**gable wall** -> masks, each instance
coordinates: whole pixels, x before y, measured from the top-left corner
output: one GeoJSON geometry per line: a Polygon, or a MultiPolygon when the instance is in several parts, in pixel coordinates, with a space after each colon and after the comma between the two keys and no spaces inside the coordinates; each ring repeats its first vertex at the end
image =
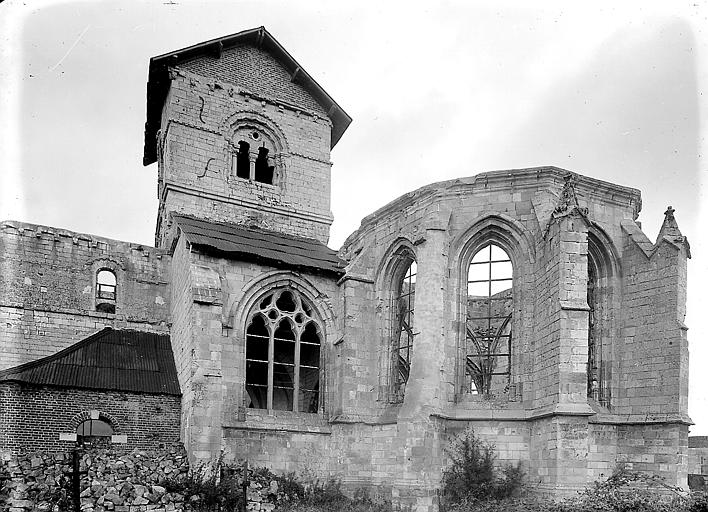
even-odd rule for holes
{"type": "Polygon", "coordinates": [[[261,51],[250,45],[239,45],[224,50],[221,56],[200,56],[180,64],[181,68],[202,76],[210,76],[219,81],[236,84],[254,93],[271,97],[326,115],[321,105],[300,85],[292,81],[290,75],[272,55],[265,51],[261,51]]]}

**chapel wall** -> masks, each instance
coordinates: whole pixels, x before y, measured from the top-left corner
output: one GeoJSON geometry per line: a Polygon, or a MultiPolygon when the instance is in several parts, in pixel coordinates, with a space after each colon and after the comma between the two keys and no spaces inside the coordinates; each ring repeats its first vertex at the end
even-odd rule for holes
{"type": "Polygon", "coordinates": [[[60,229],[12,221],[0,222],[0,317],[3,327],[0,331],[0,343],[4,347],[0,354],[0,370],[53,354],[107,326],[119,329],[135,329],[152,332],[166,332],[169,316],[169,255],[159,249],[60,229]],[[97,271],[104,267],[113,271],[117,279],[115,313],[97,312],[96,283],[97,271]]]}
{"type": "MultiPolygon", "coordinates": [[[[301,435],[305,446],[328,433],[327,415],[336,405],[333,344],[341,337],[336,315],[340,301],[339,290],[332,277],[312,273],[284,270],[261,263],[233,260],[189,246],[180,238],[174,260],[180,264],[180,299],[173,302],[176,308],[172,316],[176,319],[171,336],[183,393],[183,430],[188,450],[192,459],[210,459],[223,448],[233,452],[250,439],[248,432],[256,430],[263,439],[273,437],[277,446],[283,429],[293,433],[294,438],[301,435]],[[269,414],[264,410],[245,408],[245,332],[250,307],[270,291],[285,287],[294,289],[313,305],[323,333],[320,392],[324,397],[324,413],[301,413],[274,410],[269,414]]],[[[292,456],[293,465],[300,457],[294,443],[293,453],[283,452],[282,458],[292,456]]],[[[258,448],[246,451],[259,460],[258,448]]],[[[313,446],[301,452],[320,453],[313,446]]]]}
{"type": "Polygon", "coordinates": [[[621,337],[617,344],[617,376],[613,412],[656,420],[675,419],[687,419],[688,399],[688,342],[683,322],[685,314],[686,257],[681,248],[665,241],[661,242],[647,254],[632,238],[627,237],[622,265],[624,287],[621,311],[621,337]]]}
{"type": "MultiPolygon", "coordinates": [[[[529,476],[552,494],[570,494],[595,478],[609,475],[618,462],[657,459],[659,465],[644,468],[660,474],[666,467],[663,453],[652,445],[632,449],[645,432],[655,431],[656,445],[672,446],[677,465],[685,451],[675,439],[682,427],[665,416],[652,416],[649,402],[639,405],[646,418],[634,424],[619,416],[612,394],[609,410],[587,397],[588,305],[586,298],[589,238],[603,250],[604,264],[612,265],[612,277],[604,277],[603,285],[610,290],[601,328],[603,339],[614,351],[603,354],[603,363],[612,366],[610,387],[617,389],[618,361],[640,368],[636,363],[642,354],[636,353],[628,360],[618,333],[632,315],[622,315],[617,306],[639,286],[647,298],[648,290],[665,289],[668,297],[658,308],[668,316],[650,320],[664,325],[654,337],[664,339],[681,311],[684,260],[674,246],[672,256],[663,256],[665,249],[658,245],[654,267],[636,261],[624,224],[635,220],[641,203],[637,191],[578,177],[575,185],[576,203],[559,206],[565,172],[545,170],[537,176],[517,174],[504,183],[496,173],[424,187],[397,200],[367,218],[343,246],[340,254],[351,261],[345,281],[345,307],[366,313],[345,319],[345,341],[339,350],[370,355],[365,370],[355,365],[345,368],[344,381],[372,383],[379,377],[378,393],[349,391],[340,419],[354,422],[358,416],[373,422],[393,422],[405,441],[393,444],[407,454],[415,447],[417,456],[397,467],[401,482],[421,460],[444,460],[444,455],[423,440],[433,431],[425,417],[438,415],[446,425],[473,425],[484,432],[494,428],[488,418],[508,419],[524,432],[523,449],[506,449],[519,441],[500,432],[490,438],[511,461],[525,463],[529,476]],[[464,243],[475,236],[474,226],[492,217],[516,233],[514,259],[514,339],[511,385],[506,396],[481,397],[460,392],[460,331],[464,325],[464,313],[459,307],[466,278],[464,243]],[[406,245],[418,258],[418,280],[424,267],[419,255],[423,254],[448,272],[438,283],[443,292],[443,305],[423,300],[431,294],[416,293],[416,318],[430,319],[426,312],[444,316],[445,328],[439,331],[435,343],[414,359],[403,405],[387,403],[385,373],[391,333],[383,275],[398,245],[406,245]],[[632,277],[626,286],[627,267],[648,277],[645,284],[632,277]],[[434,367],[441,377],[415,371],[415,364],[434,367]],[[438,393],[432,401],[418,391],[432,388],[438,393]],[[647,418],[660,421],[654,428],[643,423],[647,418]],[[443,352],[442,364],[430,355],[443,352]],[[359,336],[359,329],[377,336],[359,336]],[[617,442],[621,435],[634,441],[617,442]],[[423,250],[434,241],[433,250],[423,250]]],[[[675,369],[671,382],[659,393],[676,405],[687,360],[681,349],[665,352],[662,362],[675,369]]]]}

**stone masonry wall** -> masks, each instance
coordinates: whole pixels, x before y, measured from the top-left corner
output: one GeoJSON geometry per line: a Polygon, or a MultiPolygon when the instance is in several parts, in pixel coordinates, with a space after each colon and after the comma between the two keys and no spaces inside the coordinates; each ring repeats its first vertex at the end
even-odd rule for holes
{"type": "Polygon", "coordinates": [[[193,410],[193,392],[191,384],[195,366],[192,362],[195,344],[193,336],[193,319],[192,282],[190,270],[190,256],[189,249],[183,240],[178,240],[172,258],[172,269],[173,281],[171,287],[171,315],[172,323],[170,335],[170,339],[182,396],[181,439],[188,439],[191,431],[192,414],[193,410]]]}
{"type": "Polygon", "coordinates": [[[666,242],[660,244],[648,254],[633,239],[627,237],[623,260],[624,288],[622,308],[624,321],[620,343],[619,381],[617,385],[616,398],[613,402],[613,410],[619,414],[656,419],[687,420],[688,341],[683,323],[685,310],[686,260],[680,249],[666,242]]]}
{"type": "MultiPolygon", "coordinates": [[[[173,261],[175,266],[173,289],[175,293],[171,338],[183,395],[183,434],[190,456],[197,461],[214,457],[223,448],[241,457],[243,445],[249,445],[242,454],[259,460],[263,459],[262,446],[245,432],[252,428],[264,436],[268,430],[277,438],[280,430],[302,434],[309,444],[311,453],[318,453],[314,441],[329,431],[325,418],[319,414],[276,411],[245,410],[245,339],[244,334],[250,305],[269,290],[281,287],[295,288],[312,304],[323,330],[322,349],[323,372],[319,392],[324,395],[325,411],[334,406],[332,397],[329,393],[332,378],[329,374],[332,346],[339,337],[334,311],[339,300],[338,289],[331,278],[283,270],[255,263],[242,262],[200,252],[189,246],[180,238],[177,243],[173,261]]],[[[290,451],[276,451],[285,460],[297,460],[290,451]]],[[[279,458],[273,460],[273,467],[277,467],[279,458]]]]}
{"type": "Polygon", "coordinates": [[[179,441],[180,398],[174,396],[141,394],[111,391],[100,391],[27,386],[16,383],[5,382],[0,384],[0,424],[4,426],[0,431],[0,451],[17,451],[18,449],[52,451],[72,449],[75,444],[74,440],[60,440],[60,434],[76,434],[77,425],[90,417],[90,411],[98,411],[100,418],[111,424],[115,435],[127,437],[119,444],[113,444],[119,450],[144,449],[155,449],[161,444],[179,441]]]}
{"type": "Polygon", "coordinates": [[[164,251],[136,244],[87,235],[59,229],[11,221],[0,223],[0,343],[0,370],[53,354],[107,326],[161,332],[167,332],[169,304],[169,277],[166,263],[170,258],[164,251]],[[102,268],[109,268],[117,275],[115,314],[96,312],[96,272],[102,268]]]}
{"type": "Polygon", "coordinates": [[[689,464],[688,473],[691,474],[708,476],[708,436],[689,436],[688,439],[689,446],[688,450],[689,456],[689,464]]]}
{"type": "MultiPolygon", "coordinates": [[[[159,188],[161,203],[158,218],[157,244],[165,247],[168,243],[169,213],[174,211],[213,220],[252,225],[327,242],[332,218],[330,207],[330,148],[331,122],[321,111],[309,108],[312,98],[303,92],[289,96],[300,103],[291,103],[278,98],[281,92],[294,86],[287,76],[274,76],[264,92],[258,94],[247,88],[253,77],[242,70],[224,77],[219,71],[223,63],[208,57],[203,57],[173,71],[170,91],[163,112],[159,188]],[[276,154],[270,156],[275,169],[274,184],[264,184],[236,177],[233,160],[238,147],[235,132],[240,127],[253,127],[277,144],[276,154]]],[[[249,46],[237,50],[227,50],[222,58],[231,59],[230,52],[249,53],[257,60],[273,61],[272,56],[249,46]]],[[[256,148],[258,141],[251,141],[256,148]]]]}
{"type": "MultiPolygon", "coordinates": [[[[528,474],[550,492],[572,492],[598,477],[609,475],[617,463],[629,460],[664,460],[657,443],[638,444],[645,432],[656,431],[659,444],[674,447],[675,463],[680,466],[683,446],[675,437],[681,428],[665,423],[649,426],[606,409],[587,397],[586,377],[588,305],[586,299],[588,236],[589,229],[617,269],[627,247],[625,223],[634,223],[641,203],[637,192],[578,177],[573,196],[562,187],[563,171],[547,169],[488,174],[429,186],[402,197],[367,218],[344,245],[340,253],[351,261],[345,282],[344,338],[335,351],[354,363],[337,366],[342,406],[334,420],[375,425],[397,424],[387,435],[404,432],[405,441],[370,435],[371,449],[384,457],[370,460],[374,474],[418,443],[417,453],[397,469],[399,483],[406,479],[407,471],[417,466],[416,459],[439,460],[441,443],[426,445],[425,438],[436,429],[426,419],[427,414],[438,415],[446,426],[472,425],[483,432],[494,431],[499,422],[509,421],[520,429],[522,442],[502,429],[492,438],[511,462],[528,460],[528,474]],[[464,291],[468,260],[485,239],[506,248],[514,264],[514,309],[511,383],[507,393],[487,398],[460,393],[464,314],[464,291]],[[418,283],[424,282],[425,269],[447,268],[446,276],[438,280],[443,299],[434,294],[416,293],[414,332],[418,332],[414,347],[424,347],[421,360],[414,356],[412,364],[436,370],[434,377],[412,367],[408,390],[432,385],[433,393],[406,393],[403,405],[388,404],[386,387],[391,333],[386,291],[389,263],[402,243],[408,246],[418,261],[418,283]],[[415,327],[430,311],[448,318],[431,346],[426,342],[425,326],[415,327]],[[442,365],[428,357],[430,353],[445,354],[442,365]],[[441,228],[442,241],[430,235],[441,228]],[[426,397],[418,408],[415,403],[421,395],[426,397]],[[435,264],[421,261],[432,257],[435,264]],[[622,436],[633,441],[618,442],[622,436]]],[[[664,258],[660,245],[654,256],[666,270],[651,279],[650,267],[641,267],[648,279],[643,290],[665,289],[672,298],[663,307],[675,317],[656,320],[669,327],[680,310],[683,262],[664,258]]],[[[601,325],[604,340],[615,350],[606,360],[636,364],[639,353],[631,361],[622,355],[623,341],[617,335],[628,317],[617,317],[610,326],[601,325]]],[[[654,374],[676,367],[678,377],[686,363],[683,353],[679,349],[664,358],[654,374]]],[[[622,301],[622,280],[606,280],[613,301],[622,301]]],[[[679,403],[679,377],[675,385],[661,389],[667,400],[679,403]]],[[[663,475],[664,461],[644,468],[663,475]]],[[[683,479],[681,467],[672,477],[683,479]]],[[[668,339],[663,333],[654,337],[668,339]]]]}

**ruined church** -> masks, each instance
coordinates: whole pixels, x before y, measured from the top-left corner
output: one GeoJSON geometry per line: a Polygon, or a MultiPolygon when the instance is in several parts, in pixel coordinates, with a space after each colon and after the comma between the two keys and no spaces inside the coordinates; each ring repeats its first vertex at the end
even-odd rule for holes
{"type": "Polygon", "coordinates": [[[553,167],[496,171],[429,185],[402,196],[368,216],[337,252],[329,248],[331,151],[345,133],[352,118],[262,26],[155,57],[149,63],[143,164],[156,170],[159,202],[154,247],[22,222],[0,223],[0,451],[69,449],[79,443],[102,443],[118,449],[149,448],[181,440],[192,462],[223,456],[225,460],[340,479],[347,488],[369,487],[400,503],[433,508],[450,440],[468,427],[497,446],[500,462],[521,463],[530,481],[543,491],[563,496],[611,473],[616,464],[662,476],[672,485],[686,486],[688,466],[688,344],[684,325],[688,247],[670,207],[655,243],[640,230],[641,192],[553,167]]]}

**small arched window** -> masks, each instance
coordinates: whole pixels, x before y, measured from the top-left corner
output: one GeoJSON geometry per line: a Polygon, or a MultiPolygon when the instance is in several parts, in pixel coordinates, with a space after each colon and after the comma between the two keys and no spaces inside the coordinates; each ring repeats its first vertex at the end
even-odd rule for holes
{"type": "Polygon", "coordinates": [[[465,391],[474,394],[497,394],[507,390],[510,378],[511,370],[512,317],[513,307],[513,267],[510,257],[504,249],[494,243],[487,243],[474,254],[468,268],[466,315],[466,328],[465,391]]]}
{"type": "Polygon", "coordinates": [[[267,295],[254,307],[246,331],[246,406],[250,408],[284,410],[312,413],[318,412],[320,405],[320,381],[322,329],[314,316],[312,308],[297,291],[290,289],[279,289],[267,295]]]}
{"type": "Polygon", "coordinates": [[[81,444],[103,445],[109,443],[114,431],[110,424],[103,420],[99,419],[89,419],[82,422],[78,425],[76,430],[77,436],[77,441],[81,444]]]}
{"type": "Polygon", "coordinates": [[[115,313],[115,305],[117,293],[117,281],[115,273],[108,269],[100,269],[96,275],[96,310],[107,313],[115,313]]]}
{"type": "Polygon", "coordinates": [[[232,144],[235,150],[233,157],[233,166],[237,177],[242,179],[270,185],[274,184],[275,174],[275,166],[274,162],[276,151],[276,147],[271,138],[260,130],[249,126],[242,126],[235,131],[232,144]]]}
{"type": "Polygon", "coordinates": [[[236,155],[236,173],[237,177],[245,179],[250,179],[250,146],[248,142],[242,140],[238,142],[238,151],[236,155]]]}
{"type": "Polygon", "coordinates": [[[415,336],[414,329],[415,303],[415,295],[417,275],[417,263],[409,253],[402,255],[394,279],[394,284],[392,300],[392,332],[393,336],[392,343],[392,393],[393,401],[399,401],[403,399],[405,392],[405,388],[409,378],[415,336]]]}
{"type": "Polygon", "coordinates": [[[116,288],[117,282],[115,274],[111,270],[105,269],[98,270],[96,281],[96,297],[101,299],[116,300],[116,288]]]}

